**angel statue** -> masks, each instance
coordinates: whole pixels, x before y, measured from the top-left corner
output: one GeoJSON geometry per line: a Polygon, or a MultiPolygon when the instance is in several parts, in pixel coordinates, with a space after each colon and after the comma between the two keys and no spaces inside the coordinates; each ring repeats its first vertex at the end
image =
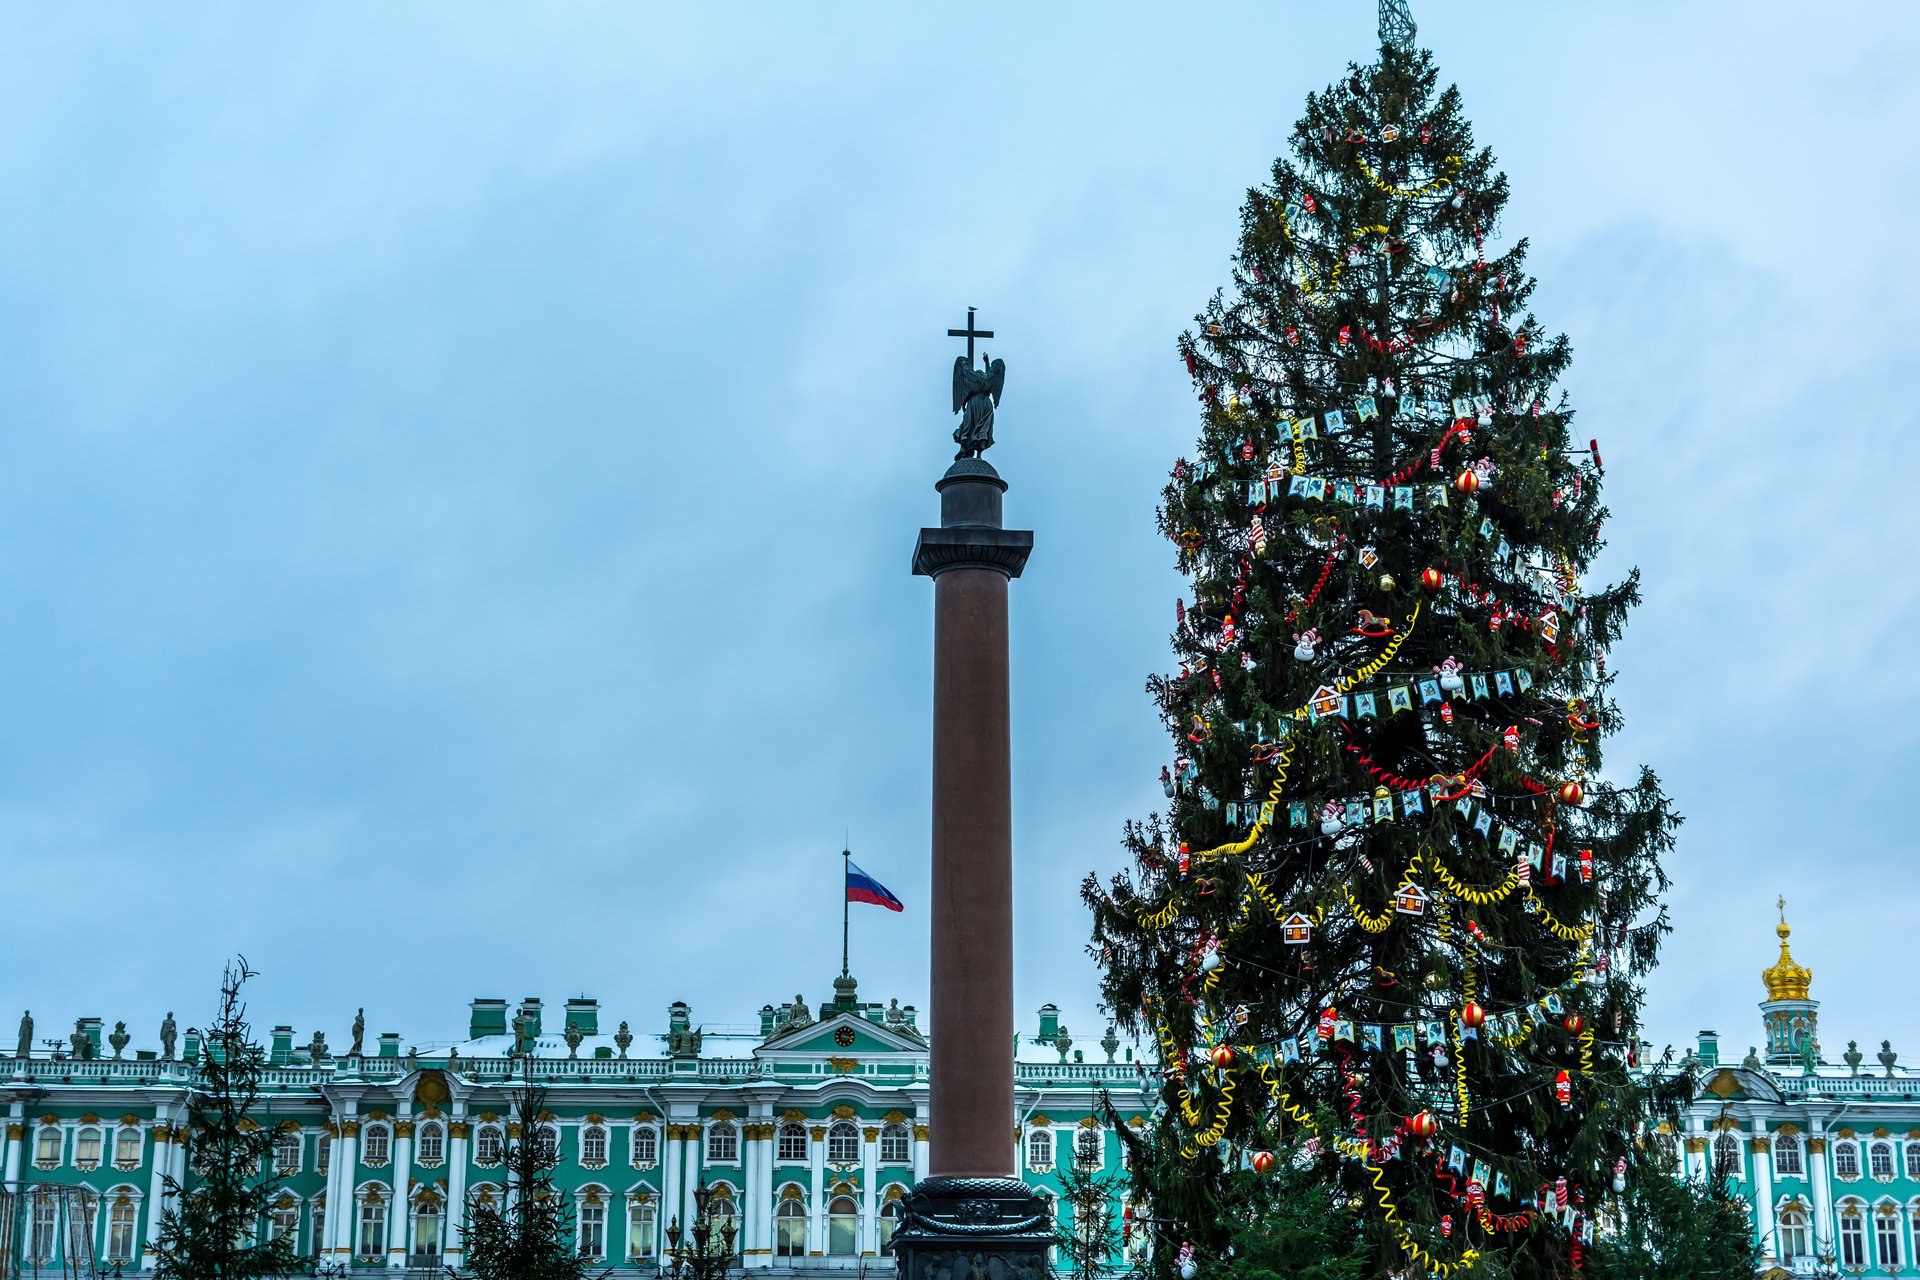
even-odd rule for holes
{"type": "Polygon", "coordinates": [[[984,368],[975,369],[970,355],[956,357],[953,379],[953,412],[963,414],[962,421],[952,437],[960,447],[956,460],[981,454],[993,444],[993,425],[995,409],[1001,398],[1005,375],[1005,362],[982,355],[984,368]]]}

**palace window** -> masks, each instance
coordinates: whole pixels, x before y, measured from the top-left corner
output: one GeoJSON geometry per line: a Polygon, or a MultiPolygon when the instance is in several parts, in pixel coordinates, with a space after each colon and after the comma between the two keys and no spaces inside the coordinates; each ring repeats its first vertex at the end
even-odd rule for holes
{"type": "Polygon", "coordinates": [[[331,1151],[333,1143],[330,1137],[323,1133],[316,1140],[316,1157],[315,1172],[322,1175],[328,1174],[330,1170],[331,1151]]]}
{"type": "Polygon", "coordinates": [[[74,1154],[75,1167],[82,1170],[94,1170],[100,1165],[103,1148],[103,1134],[101,1128],[89,1126],[79,1129],[75,1135],[74,1154]]]}
{"type": "Polygon", "coordinates": [[[1905,1146],[1905,1159],[1906,1175],[1909,1180],[1920,1181],[1920,1141],[1909,1140],[1905,1146]]]}
{"type": "Polygon", "coordinates": [[[1046,1171],[1052,1167],[1054,1160],[1054,1141],[1050,1130],[1045,1128],[1031,1130],[1028,1138],[1027,1151],[1029,1168],[1034,1171],[1046,1171]]]}
{"type": "Polygon", "coordinates": [[[836,1256],[852,1256],[858,1254],[858,1222],[857,1203],[852,1196],[838,1196],[831,1200],[828,1207],[828,1254],[836,1256]]]}
{"type": "Polygon", "coordinates": [[[1741,1169],[1740,1146],[1739,1140],[1732,1132],[1722,1132],[1713,1140],[1713,1169],[1716,1174],[1725,1177],[1738,1177],[1741,1169]]]}
{"type": "Polygon", "coordinates": [[[534,1136],[535,1150],[539,1159],[544,1165],[551,1167],[557,1163],[560,1143],[558,1126],[547,1122],[538,1126],[534,1136]]]}
{"type": "Polygon", "coordinates": [[[1784,1263],[1810,1255],[1810,1240],[1808,1212],[1802,1205],[1793,1204],[1782,1208],[1778,1218],[1778,1244],[1780,1260],[1784,1263]]]}
{"type": "Polygon", "coordinates": [[[656,1163],[658,1156],[658,1143],[657,1132],[654,1127],[648,1124],[636,1124],[632,1129],[630,1141],[630,1163],[637,1168],[649,1167],[656,1163]]]}
{"type": "Polygon", "coordinates": [[[905,1164],[911,1161],[910,1132],[904,1124],[892,1123],[883,1127],[880,1136],[879,1158],[882,1163],[905,1164]]]}
{"type": "Polygon", "coordinates": [[[851,1165],[860,1162],[860,1138],[858,1128],[850,1122],[840,1121],[830,1127],[827,1138],[827,1161],[832,1164],[851,1165]]]}
{"type": "Polygon", "coordinates": [[[584,1166],[591,1168],[603,1168],[608,1162],[608,1131],[604,1126],[593,1124],[582,1128],[580,1141],[581,1161],[584,1166]]]}
{"type": "Polygon", "coordinates": [[[51,1263],[55,1255],[57,1239],[59,1211],[58,1201],[50,1191],[41,1190],[34,1194],[32,1204],[30,1250],[31,1258],[42,1265],[51,1263]]]}
{"type": "Polygon", "coordinates": [[[269,1213],[268,1236],[270,1241],[291,1235],[297,1237],[299,1218],[299,1205],[291,1196],[284,1196],[275,1203],[269,1213]]]}
{"type": "Polygon", "coordinates": [[[880,1208],[878,1221],[879,1251],[882,1255],[890,1255],[892,1238],[904,1215],[904,1202],[898,1199],[888,1201],[880,1208]]]}
{"type": "Polygon", "coordinates": [[[416,1158],[421,1165],[430,1167],[442,1164],[445,1158],[445,1129],[437,1122],[429,1121],[421,1125],[417,1131],[416,1158]]]}
{"type": "Polygon", "coordinates": [[[588,1189],[580,1205],[576,1229],[577,1249],[580,1256],[593,1260],[604,1258],[606,1251],[606,1205],[596,1190],[588,1189]]]}
{"type": "Polygon", "coordinates": [[[722,1120],[709,1125],[706,1136],[707,1158],[708,1163],[733,1163],[738,1161],[738,1130],[731,1122],[722,1120]]]}
{"type": "Polygon", "coordinates": [[[141,1161],[143,1142],[141,1130],[137,1126],[125,1125],[116,1130],[114,1149],[114,1160],[117,1168],[128,1169],[137,1167],[141,1161]]]}
{"type": "Polygon", "coordinates": [[[274,1144],[272,1158],[275,1173],[281,1175],[300,1173],[302,1153],[302,1135],[296,1131],[286,1131],[277,1135],[274,1144]]]}
{"type": "Polygon", "coordinates": [[[799,1123],[789,1122],[782,1125],[779,1130],[776,1159],[783,1162],[805,1162],[808,1158],[808,1135],[805,1126],[799,1123]]]}
{"type": "Polygon", "coordinates": [[[1898,1270],[1901,1263],[1901,1229],[1900,1216],[1892,1205],[1880,1205],[1874,1216],[1875,1236],[1875,1250],[1878,1265],[1890,1272],[1898,1270]]]}
{"type": "Polygon", "coordinates": [[[1864,1217],[1857,1205],[1849,1205],[1841,1210],[1839,1230],[1839,1250],[1841,1267],[1856,1271],[1864,1270],[1867,1265],[1864,1217]]]}
{"type": "Polygon", "coordinates": [[[1804,1177],[1804,1171],[1801,1139],[1796,1135],[1782,1134],[1775,1137],[1773,1148],[1774,1173],[1778,1177],[1804,1177]]]}
{"type": "Polygon", "coordinates": [[[501,1162],[503,1153],[503,1131],[499,1126],[488,1124],[480,1127],[477,1131],[475,1141],[475,1162],[482,1167],[495,1167],[501,1162]]]}
{"type": "Polygon", "coordinates": [[[64,1145],[64,1133],[58,1125],[43,1125],[38,1130],[35,1149],[35,1164],[42,1168],[52,1168],[59,1164],[64,1145]]]}
{"type": "Polygon", "coordinates": [[[1834,1175],[1839,1178],[1851,1180],[1859,1178],[1861,1174],[1858,1145],[1851,1141],[1841,1141],[1834,1144],[1833,1151],[1834,1175]]]}
{"type": "Polygon", "coordinates": [[[776,1210],[775,1255],[784,1258],[804,1258],[806,1251],[807,1223],[806,1209],[802,1201],[796,1198],[781,1200],[776,1210]]]}
{"type": "Polygon", "coordinates": [[[1872,1143],[1869,1148],[1869,1172],[1874,1179],[1882,1181],[1891,1181],[1895,1175],[1895,1162],[1893,1145],[1889,1142],[1880,1141],[1872,1143]]]}
{"type": "Polygon", "coordinates": [[[311,1252],[318,1253],[325,1238],[326,1196],[323,1192],[314,1198],[311,1213],[311,1252]]]}
{"type": "Polygon", "coordinates": [[[1075,1157],[1077,1165],[1083,1169],[1097,1168],[1101,1164],[1102,1145],[1100,1132],[1094,1129],[1080,1129],[1075,1136],[1075,1157]]]}
{"type": "Polygon", "coordinates": [[[630,1200],[628,1206],[628,1228],[627,1251],[628,1257],[634,1259],[653,1258],[655,1250],[655,1210],[652,1203],[635,1198],[630,1200]]]}
{"type": "Polygon", "coordinates": [[[375,1195],[370,1195],[359,1206],[359,1228],[356,1249],[357,1256],[364,1261],[375,1261],[383,1259],[386,1251],[387,1205],[375,1195]]]}
{"type": "Polygon", "coordinates": [[[118,1268],[128,1267],[134,1255],[137,1207],[129,1194],[118,1195],[110,1208],[106,1261],[118,1268]]]}
{"type": "Polygon", "coordinates": [[[441,1230],[441,1203],[436,1195],[424,1195],[416,1202],[414,1215],[412,1253],[414,1257],[427,1259],[436,1258],[439,1253],[441,1230]]]}
{"type": "Polygon", "coordinates": [[[386,1165],[390,1157],[390,1133],[384,1124],[368,1125],[363,1134],[364,1143],[362,1163],[369,1167],[378,1167],[386,1165]]]}
{"type": "Polygon", "coordinates": [[[717,1184],[714,1189],[715,1193],[709,1204],[709,1215],[713,1228],[708,1247],[709,1254],[713,1256],[727,1256],[730,1244],[737,1248],[739,1242],[734,1203],[725,1184],[717,1184]]]}

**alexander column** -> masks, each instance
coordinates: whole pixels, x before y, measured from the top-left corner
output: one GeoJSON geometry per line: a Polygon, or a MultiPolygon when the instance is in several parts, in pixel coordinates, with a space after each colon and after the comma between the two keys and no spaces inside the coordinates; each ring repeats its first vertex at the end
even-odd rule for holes
{"type": "Polygon", "coordinates": [[[981,454],[993,444],[993,421],[1006,376],[1004,360],[974,361],[974,341],[994,334],[976,328],[971,307],[966,328],[948,333],[967,340],[967,353],[953,367],[953,411],[962,415],[956,459],[935,486],[941,503],[941,526],[920,530],[912,572],[933,578],[935,598],[933,750],[929,1177],[914,1187],[893,1242],[902,1280],[1041,1280],[1053,1234],[1046,1205],[1014,1176],[1011,797],[1007,583],[1020,575],[1032,547],[1032,532],[1002,528],[1002,498],[1008,486],[981,454]]]}

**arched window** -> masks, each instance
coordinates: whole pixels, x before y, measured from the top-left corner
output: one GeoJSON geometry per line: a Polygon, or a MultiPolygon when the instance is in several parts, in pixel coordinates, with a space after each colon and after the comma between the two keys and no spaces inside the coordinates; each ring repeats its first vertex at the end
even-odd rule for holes
{"type": "Polygon", "coordinates": [[[1050,1130],[1046,1128],[1036,1128],[1030,1132],[1027,1144],[1028,1163],[1031,1170],[1044,1171],[1052,1167],[1054,1159],[1054,1141],[1050,1130]]]}
{"type": "Polygon", "coordinates": [[[297,1131],[281,1131],[275,1139],[272,1156],[275,1175],[288,1175],[300,1172],[302,1153],[302,1135],[297,1131]]]}
{"type": "Polygon", "coordinates": [[[37,1133],[34,1158],[36,1166],[43,1168],[52,1168],[59,1164],[64,1146],[64,1132],[56,1123],[40,1126],[37,1133]]]}
{"type": "Polygon", "coordinates": [[[1835,1143],[1833,1150],[1834,1175],[1842,1179],[1856,1179],[1861,1175],[1858,1145],[1848,1139],[1835,1143]]]}
{"type": "Polygon", "coordinates": [[[1783,1207],[1778,1216],[1778,1245],[1780,1260],[1784,1263],[1790,1263],[1795,1259],[1810,1256],[1809,1214],[1804,1206],[1796,1203],[1783,1207]]]}
{"type": "Polygon", "coordinates": [[[883,1256],[891,1254],[891,1244],[894,1233],[904,1215],[904,1202],[899,1199],[888,1200],[880,1209],[878,1223],[879,1251],[883,1256]]]}
{"type": "Polygon", "coordinates": [[[120,1188],[110,1207],[108,1217],[107,1262],[117,1268],[130,1267],[136,1245],[135,1241],[138,1207],[131,1188],[120,1188]]]}
{"type": "Polygon", "coordinates": [[[655,1209],[650,1199],[633,1196],[628,1200],[628,1223],[627,1254],[630,1259],[651,1259],[655,1253],[655,1209]]]}
{"type": "Polygon", "coordinates": [[[1090,1169],[1099,1166],[1101,1162],[1102,1147],[1101,1136],[1098,1130],[1084,1127],[1077,1132],[1075,1139],[1075,1161],[1082,1169],[1090,1169]]]}
{"type": "Polygon", "coordinates": [[[424,1193],[415,1201],[411,1253],[413,1259],[422,1260],[418,1265],[433,1265],[440,1252],[442,1217],[442,1205],[438,1196],[424,1193]]]}
{"type": "Polygon", "coordinates": [[[268,1239],[272,1241],[287,1236],[293,1236],[296,1242],[299,1222],[299,1204],[290,1194],[283,1194],[274,1204],[268,1215],[268,1239]]]}
{"type": "Polygon", "coordinates": [[[842,1195],[831,1199],[828,1208],[828,1254],[835,1256],[852,1256],[858,1254],[858,1216],[857,1203],[852,1196],[842,1195]]]}
{"type": "Polygon", "coordinates": [[[385,1165],[390,1157],[390,1132],[384,1124],[369,1124],[363,1131],[363,1144],[362,1163],[369,1167],[379,1167],[385,1165]]]}
{"type": "Polygon", "coordinates": [[[92,1170],[98,1168],[101,1161],[103,1148],[103,1132],[99,1127],[87,1126],[79,1129],[75,1134],[74,1160],[75,1167],[82,1170],[92,1170]]]}
{"type": "Polygon", "coordinates": [[[708,1163],[733,1163],[738,1161],[738,1129],[729,1121],[722,1120],[712,1123],[707,1129],[706,1142],[708,1163]]]}
{"type": "Polygon", "coordinates": [[[1874,1217],[1876,1262],[1878,1266],[1890,1272],[1897,1271],[1901,1264],[1901,1241],[1900,1216],[1894,1205],[1882,1204],[1876,1209],[1874,1217]]]}
{"type": "Polygon", "coordinates": [[[317,1253],[325,1236],[326,1197],[323,1191],[314,1198],[311,1211],[311,1223],[310,1252],[317,1253]]]}
{"type": "Polygon", "coordinates": [[[497,1166],[502,1160],[504,1141],[502,1129],[498,1125],[486,1124],[477,1129],[474,1148],[476,1164],[485,1167],[497,1166]]]}
{"type": "Polygon", "coordinates": [[[1803,1150],[1800,1137],[1790,1134],[1776,1135],[1773,1147],[1774,1173],[1776,1177],[1804,1177],[1803,1150]]]}
{"type": "Polygon", "coordinates": [[[59,1202],[50,1190],[40,1189],[33,1194],[31,1214],[30,1257],[42,1265],[50,1264],[54,1258],[58,1235],[59,1202]]]}
{"type": "Polygon", "coordinates": [[[1863,1270],[1867,1264],[1864,1216],[1857,1202],[1844,1205],[1840,1211],[1839,1226],[1839,1250],[1841,1267],[1853,1270],[1863,1270]]]}
{"type": "Polygon", "coordinates": [[[858,1129],[852,1122],[838,1121],[829,1129],[827,1139],[827,1160],[829,1164],[846,1165],[858,1164],[860,1160],[860,1138],[858,1129]]]}
{"type": "Polygon", "coordinates": [[[416,1159],[423,1166],[431,1167],[443,1164],[445,1157],[445,1129],[436,1121],[426,1121],[418,1127],[416,1141],[416,1159]]]}
{"type": "Polygon", "coordinates": [[[1735,1177],[1739,1175],[1741,1164],[1740,1141],[1732,1132],[1722,1132],[1713,1140],[1713,1169],[1716,1174],[1725,1177],[1735,1177]]]}
{"type": "Polygon", "coordinates": [[[879,1159],[881,1163],[906,1164],[911,1162],[911,1138],[907,1126],[901,1123],[893,1123],[882,1127],[880,1138],[879,1159]]]}
{"type": "Polygon", "coordinates": [[[332,1147],[332,1141],[327,1134],[323,1133],[316,1139],[316,1159],[315,1170],[318,1174],[325,1175],[329,1173],[332,1147]]]}
{"type": "Polygon", "coordinates": [[[600,1188],[588,1187],[583,1191],[577,1217],[576,1244],[578,1254],[585,1258],[595,1260],[603,1258],[606,1252],[606,1206],[600,1188]]]}
{"type": "Polygon", "coordinates": [[[708,1252],[713,1256],[727,1256],[739,1247],[739,1240],[735,1207],[728,1187],[724,1184],[718,1184],[713,1187],[714,1194],[709,1201],[708,1210],[713,1229],[709,1239],[708,1252]]]}
{"type": "Polygon", "coordinates": [[[650,1124],[639,1123],[632,1128],[630,1140],[630,1163],[637,1168],[649,1168],[658,1161],[658,1141],[657,1130],[650,1124]]]}
{"type": "Polygon", "coordinates": [[[533,1139],[538,1159],[545,1165],[550,1167],[557,1163],[560,1138],[558,1126],[552,1123],[542,1123],[537,1126],[533,1139]]]}
{"type": "Polygon", "coordinates": [[[1868,1154],[1870,1175],[1876,1180],[1891,1181],[1895,1175],[1894,1149],[1890,1142],[1878,1141],[1870,1145],[1868,1154]]]}
{"type": "MultiPolygon", "coordinates": [[[[114,1159],[116,1167],[127,1169],[138,1167],[141,1162],[143,1143],[142,1133],[139,1127],[134,1125],[123,1125],[115,1132],[114,1159]]],[[[1910,1147],[1911,1151],[1920,1147],[1910,1147]]]]}
{"type": "Polygon", "coordinates": [[[1905,1159],[1906,1175],[1909,1180],[1920,1181],[1920,1142],[1910,1139],[1905,1145],[1905,1159]]]}
{"type": "Polygon", "coordinates": [[[775,1255],[782,1258],[803,1258],[806,1252],[807,1218],[804,1203],[798,1197],[784,1198],[780,1201],[775,1214],[775,1255]]]}
{"type": "Polygon", "coordinates": [[[779,1130],[776,1157],[780,1162],[806,1162],[808,1158],[808,1134],[804,1125],[796,1122],[789,1122],[781,1125],[779,1130]]]}
{"type": "Polygon", "coordinates": [[[378,1191],[370,1188],[359,1204],[356,1255],[363,1261],[383,1261],[386,1251],[387,1219],[387,1204],[378,1191]]]}
{"type": "Polygon", "coordinates": [[[597,1124],[590,1124],[582,1129],[580,1140],[581,1161],[584,1166],[591,1168],[603,1168],[607,1164],[608,1152],[608,1133],[605,1127],[597,1124]]]}

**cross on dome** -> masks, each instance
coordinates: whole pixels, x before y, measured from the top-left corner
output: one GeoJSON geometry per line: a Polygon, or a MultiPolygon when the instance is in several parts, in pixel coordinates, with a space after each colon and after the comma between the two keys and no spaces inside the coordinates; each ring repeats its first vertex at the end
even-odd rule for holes
{"type": "Polygon", "coordinates": [[[1789,941],[1791,930],[1784,913],[1784,896],[1778,902],[1780,919],[1775,931],[1780,941],[1780,954],[1777,963],[1761,972],[1769,1001],[1794,1000],[1808,1000],[1812,972],[1795,961],[1790,952],[1789,941]]]}

